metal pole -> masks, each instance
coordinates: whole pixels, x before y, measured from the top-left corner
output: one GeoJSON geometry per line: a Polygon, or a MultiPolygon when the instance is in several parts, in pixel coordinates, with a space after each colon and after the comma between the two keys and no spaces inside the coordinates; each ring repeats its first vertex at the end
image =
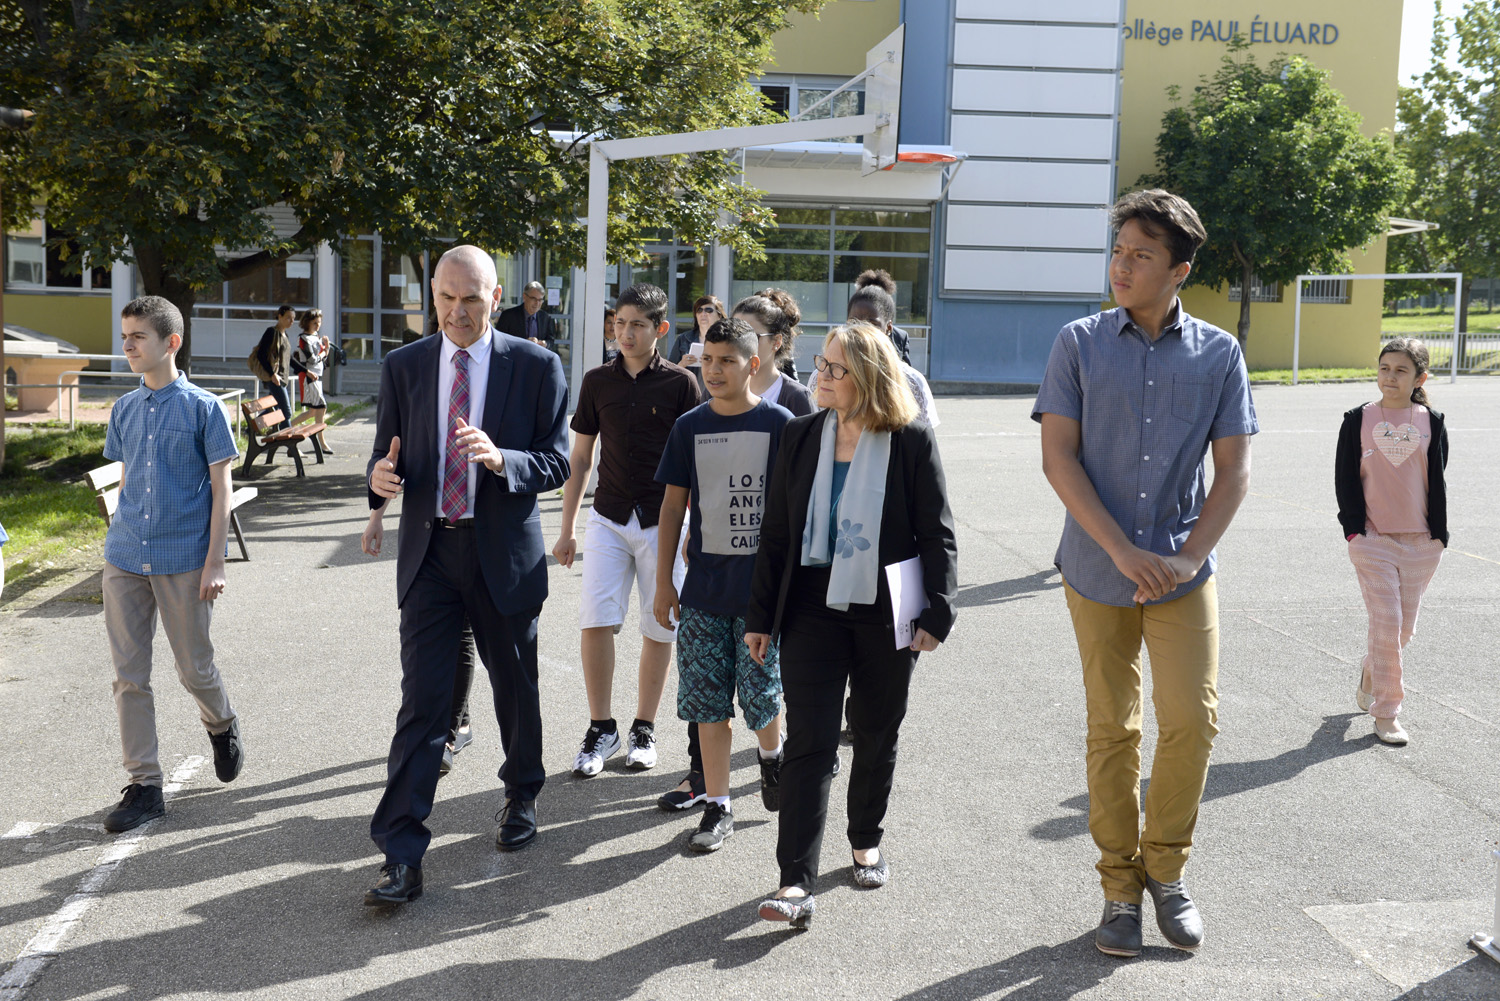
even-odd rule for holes
{"type": "Polygon", "coordinates": [[[1461,273],[1455,276],[1455,309],[1454,332],[1452,347],[1452,355],[1450,369],[1450,384],[1456,383],[1458,370],[1459,336],[1463,279],[1461,273]]]}
{"type": "MultiPolygon", "coordinates": [[[[1300,321],[1302,301],[1302,289],[1304,276],[1299,276],[1296,280],[1296,286],[1294,298],[1294,337],[1292,375],[1292,385],[1297,385],[1299,381],[1300,343],[1300,321]]],[[[1249,294],[1249,288],[1242,288],[1242,296],[1249,294]]]]}
{"type": "Polygon", "coordinates": [[[609,158],[597,143],[590,146],[584,309],[582,329],[573,350],[570,410],[575,407],[584,374],[593,364],[602,361],[603,345],[603,317],[605,298],[605,267],[609,181],[609,158]]]}

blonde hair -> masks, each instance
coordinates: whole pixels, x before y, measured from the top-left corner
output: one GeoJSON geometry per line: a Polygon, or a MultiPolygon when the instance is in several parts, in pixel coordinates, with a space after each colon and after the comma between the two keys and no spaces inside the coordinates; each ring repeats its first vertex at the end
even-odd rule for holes
{"type": "MultiPolygon", "coordinates": [[[[908,425],[921,414],[903,371],[902,364],[888,335],[869,323],[857,321],[834,327],[827,336],[825,344],[838,343],[845,357],[845,366],[855,391],[855,402],[848,415],[852,419],[860,420],[866,429],[877,432],[898,430],[908,425]]],[[[830,376],[821,372],[820,380],[830,376]]]]}

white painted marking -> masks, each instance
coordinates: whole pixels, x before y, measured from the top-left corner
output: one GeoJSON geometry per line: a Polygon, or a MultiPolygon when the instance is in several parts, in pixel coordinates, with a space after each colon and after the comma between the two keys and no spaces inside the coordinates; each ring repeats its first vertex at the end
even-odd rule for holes
{"type": "Polygon", "coordinates": [[[0,836],[0,839],[8,839],[27,838],[44,828],[45,824],[34,822],[18,822],[11,830],[0,836]]]}
{"type": "MultiPolygon", "coordinates": [[[[107,848],[92,868],[82,877],[76,889],[23,948],[15,961],[0,979],[0,1001],[21,1001],[26,991],[57,954],[68,933],[100,898],[100,894],[125,861],[137,851],[155,825],[153,820],[139,828],[139,833],[115,842],[107,848]]],[[[207,760],[200,754],[187,758],[174,769],[163,789],[164,799],[169,799],[186,785],[207,760]]],[[[46,825],[26,823],[17,824],[5,837],[27,837],[46,825]],[[16,830],[31,827],[28,833],[17,835],[16,830]]]]}

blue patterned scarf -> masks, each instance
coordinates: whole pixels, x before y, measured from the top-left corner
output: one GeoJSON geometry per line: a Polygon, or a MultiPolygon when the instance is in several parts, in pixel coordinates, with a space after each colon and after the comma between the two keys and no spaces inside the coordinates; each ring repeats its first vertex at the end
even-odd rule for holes
{"type": "Polygon", "coordinates": [[[823,428],[819,456],[802,539],[801,565],[808,566],[832,563],[826,606],[845,612],[851,603],[872,604],[877,600],[878,566],[878,546],[890,453],[890,432],[861,431],[836,512],[830,511],[837,433],[837,413],[830,410],[823,428]],[[829,551],[829,517],[837,517],[838,531],[831,555],[829,551]]]}

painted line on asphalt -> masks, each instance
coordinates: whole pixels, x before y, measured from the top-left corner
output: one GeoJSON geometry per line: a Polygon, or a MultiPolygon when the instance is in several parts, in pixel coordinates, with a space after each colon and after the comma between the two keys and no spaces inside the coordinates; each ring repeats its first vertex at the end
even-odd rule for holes
{"type": "Polygon", "coordinates": [[[9,831],[3,835],[0,835],[0,839],[14,839],[27,838],[46,827],[43,823],[31,822],[19,822],[9,831]]]}
{"type": "MultiPolygon", "coordinates": [[[[0,1001],[21,1001],[28,989],[56,956],[67,935],[86,913],[101,897],[102,892],[126,860],[136,853],[155,825],[154,820],[138,828],[139,833],[116,841],[108,847],[95,864],[80,880],[75,890],[24,947],[10,967],[0,978],[0,1001]]],[[[174,770],[162,790],[164,800],[169,800],[188,783],[206,761],[200,754],[187,758],[174,770]]],[[[23,822],[16,825],[5,837],[27,837],[48,825],[23,822]],[[17,834],[23,828],[30,828],[29,833],[17,834]]]]}

